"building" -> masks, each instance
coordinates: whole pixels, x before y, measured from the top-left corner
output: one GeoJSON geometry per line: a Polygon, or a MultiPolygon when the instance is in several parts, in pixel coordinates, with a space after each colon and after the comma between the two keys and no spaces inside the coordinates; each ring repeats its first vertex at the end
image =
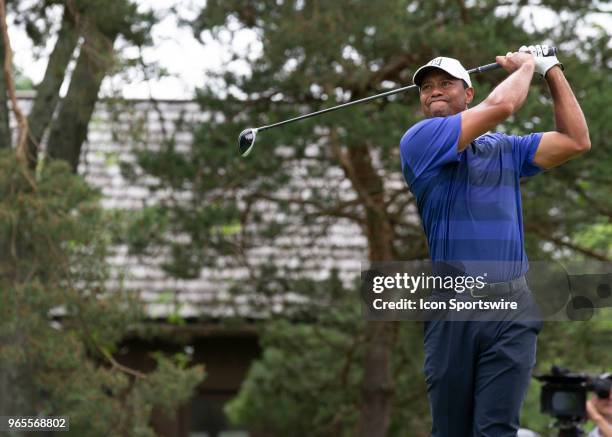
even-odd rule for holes
{"type": "MultiPolygon", "coordinates": [[[[166,418],[156,413],[152,420],[160,435],[182,437],[241,437],[249,435],[244,431],[229,429],[222,408],[224,403],[236,394],[251,362],[261,354],[256,330],[248,321],[248,305],[230,305],[226,299],[228,282],[245,278],[245,270],[239,268],[221,269],[203,265],[199,277],[188,280],[174,279],[163,270],[165,255],[161,251],[152,256],[138,256],[131,253],[127,246],[118,246],[109,260],[117,278],[108,285],[112,287],[122,286],[140,295],[146,306],[149,323],[159,331],[153,338],[127,338],[116,358],[123,364],[144,371],[150,369],[154,362],[146,355],[153,350],[172,352],[181,350],[192,356],[194,361],[205,365],[207,376],[195,397],[172,417],[166,418]],[[229,325],[223,322],[230,316],[234,321],[237,316],[246,322],[229,325]],[[172,323],[177,316],[186,323],[172,323]]],[[[79,171],[89,183],[102,191],[104,208],[136,212],[173,196],[187,199],[190,193],[179,193],[157,188],[158,179],[140,172],[135,178],[126,177],[123,167],[136,162],[135,153],[142,150],[159,150],[165,139],[173,138],[176,150],[187,150],[191,147],[193,127],[205,117],[197,103],[189,101],[153,101],[139,100],[127,101],[103,100],[98,103],[89,126],[88,140],[83,146],[79,171]]],[[[349,221],[339,219],[314,240],[308,238],[308,228],[278,237],[275,247],[261,247],[248,255],[253,261],[274,259],[291,264],[296,262],[295,253],[286,247],[308,248],[309,268],[314,277],[325,275],[335,267],[344,281],[351,281],[358,277],[362,260],[366,259],[366,241],[358,227],[349,221]]],[[[330,175],[342,183],[342,173],[330,175]]]]}

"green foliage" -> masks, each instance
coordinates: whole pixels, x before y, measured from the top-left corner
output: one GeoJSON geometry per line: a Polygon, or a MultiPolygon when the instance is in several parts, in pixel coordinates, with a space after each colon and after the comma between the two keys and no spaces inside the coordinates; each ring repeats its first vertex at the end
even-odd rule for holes
{"type": "Polygon", "coordinates": [[[70,417],[70,435],[81,436],[123,435],[154,436],[148,422],[153,408],[171,409],[186,401],[204,375],[201,366],[188,368],[184,357],[156,357],[157,367],[146,377],[135,377],[133,372],[120,366],[112,357],[119,343],[145,317],[135,297],[121,290],[107,292],[105,286],[109,274],[105,259],[111,237],[106,219],[98,204],[99,194],[71,172],[65,163],[57,162],[41,165],[35,181],[17,162],[12,150],[0,151],[0,388],[0,409],[4,414],[23,415],[65,415],[70,417]]]}
{"type": "Polygon", "coordinates": [[[261,343],[265,350],[262,359],[253,364],[239,396],[227,406],[228,415],[236,424],[247,425],[250,430],[267,435],[283,435],[287,436],[310,435],[314,436],[331,435],[350,435],[349,430],[354,426],[356,418],[356,404],[358,400],[360,372],[358,363],[361,353],[355,350],[352,333],[324,326],[278,321],[267,326],[261,343]]]}
{"type": "Polygon", "coordinates": [[[20,68],[14,67],[14,75],[15,89],[20,91],[23,90],[34,90],[34,85],[31,79],[22,72],[20,68]]]}
{"type": "Polygon", "coordinates": [[[612,258],[612,224],[608,222],[603,222],[599,223],[596,223],[584,228],[575,235],[575,240],[578,244],[594,249],[599,250],[599,252],[605,254],[608,258],[612,258]]]}
{"type": "MultiPolygon", "coordinates": [[[[264,329],[261,342],[264,352],[262,357],[253,364],[238,396],[226,406],[227,414],[236,425],[245,426],[254,433],[266,435],[301,436],[354,436],[360,402],[360,386],[363,373],[362,366],[364,355],[363,323],[358,303],[352,294],[345,294],[345,299],[337,299],[310,323],[279,319],[267,324],[264,329]]],[[[414,402],[420,399],[425,388],[420,369],[422,350],[418,345],[421,340],[421,324],[397,324],[398,331],[394,349],[393,371],[395,380],[394,414],[388,436],[405,436],[408,429],[412,435],[426,435],[429,428],[426,403],[414,402]]]]}

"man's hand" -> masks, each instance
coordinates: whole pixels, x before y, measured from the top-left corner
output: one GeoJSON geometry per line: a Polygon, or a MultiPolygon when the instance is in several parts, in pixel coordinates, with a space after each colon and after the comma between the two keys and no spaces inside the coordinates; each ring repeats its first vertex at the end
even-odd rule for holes
{"type": "Polygon", "coordinates": [[[552,68],[558,64],[562,70],[564,69],[563,65],[559,61],[556,55],[549,55],[550,46],[544,45],[531,45],[529,46],[524,46],[520,47],[519,52],[527,53],[531,53],[535,58],[536,71],[542,76],[545,77],[547,72],[552,68]]]}
{"type": "Polygon", "coordinates": [[[589,401],[588,399],[586,406],[586,410],[588,417],[588,419],[596,423],[597,423],[603,419],[602,415],[598,412],[596,408],[592,399],[590,399],[589,401]]]}
{"type": "Polygon", "coordinates": [[[509,73],[512,73],[520,68],[522,65],[527,64],[536,65],[534,56],[528,52],[509,52],[504,56],[496,56],[496,62],[509,73]]]}

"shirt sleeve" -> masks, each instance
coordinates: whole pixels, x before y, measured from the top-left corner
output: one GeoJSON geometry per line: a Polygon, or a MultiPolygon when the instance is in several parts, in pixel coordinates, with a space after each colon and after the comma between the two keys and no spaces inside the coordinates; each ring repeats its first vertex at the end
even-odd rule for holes
{"type": "Polygon", "coordinates": [[[598,427],[596,427],[589,433],[588,437],[600,437],[600,435],[598,427]]]}
{"type": "Polygon", "coordinates": [[[513,149],[513,153],[516,169],[519,170],[520,177],[526,177],[535,175],[544,170],[535,164],[533,160],[543,134],[542,132],[521,136],[508,136],[511,140],[513,149]]]}
{"type": "Polygon", "coordinates": [[[400,151],[402,170],[409,185],[422,174],[435,170],[443,165],[459,161],[460,155],[457,150],[461,129],[461,113],[446,117],[435,117],[424,120],[411,127],[404,135],[400,142],[400,151]]]}

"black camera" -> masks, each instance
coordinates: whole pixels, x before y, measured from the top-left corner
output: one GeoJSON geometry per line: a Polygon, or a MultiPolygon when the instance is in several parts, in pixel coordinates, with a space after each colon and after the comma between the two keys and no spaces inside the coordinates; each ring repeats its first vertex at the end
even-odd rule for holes
{"type": "Polygon", "coordinates": [[[595,392],[598,397],[603,399],[609,397],[612,384],[612,374],[591,375],[584,373],[573,373],[566,369],[556,366],[552,366],[550,374],[538,375],[533,376],[543,383],[540,400],[540,411],[557,419],[556,427],[566,431],[565,435],[582,435],[579,425],[587,419],[586,409],[587,395],[589,391],[595,392]]]}

